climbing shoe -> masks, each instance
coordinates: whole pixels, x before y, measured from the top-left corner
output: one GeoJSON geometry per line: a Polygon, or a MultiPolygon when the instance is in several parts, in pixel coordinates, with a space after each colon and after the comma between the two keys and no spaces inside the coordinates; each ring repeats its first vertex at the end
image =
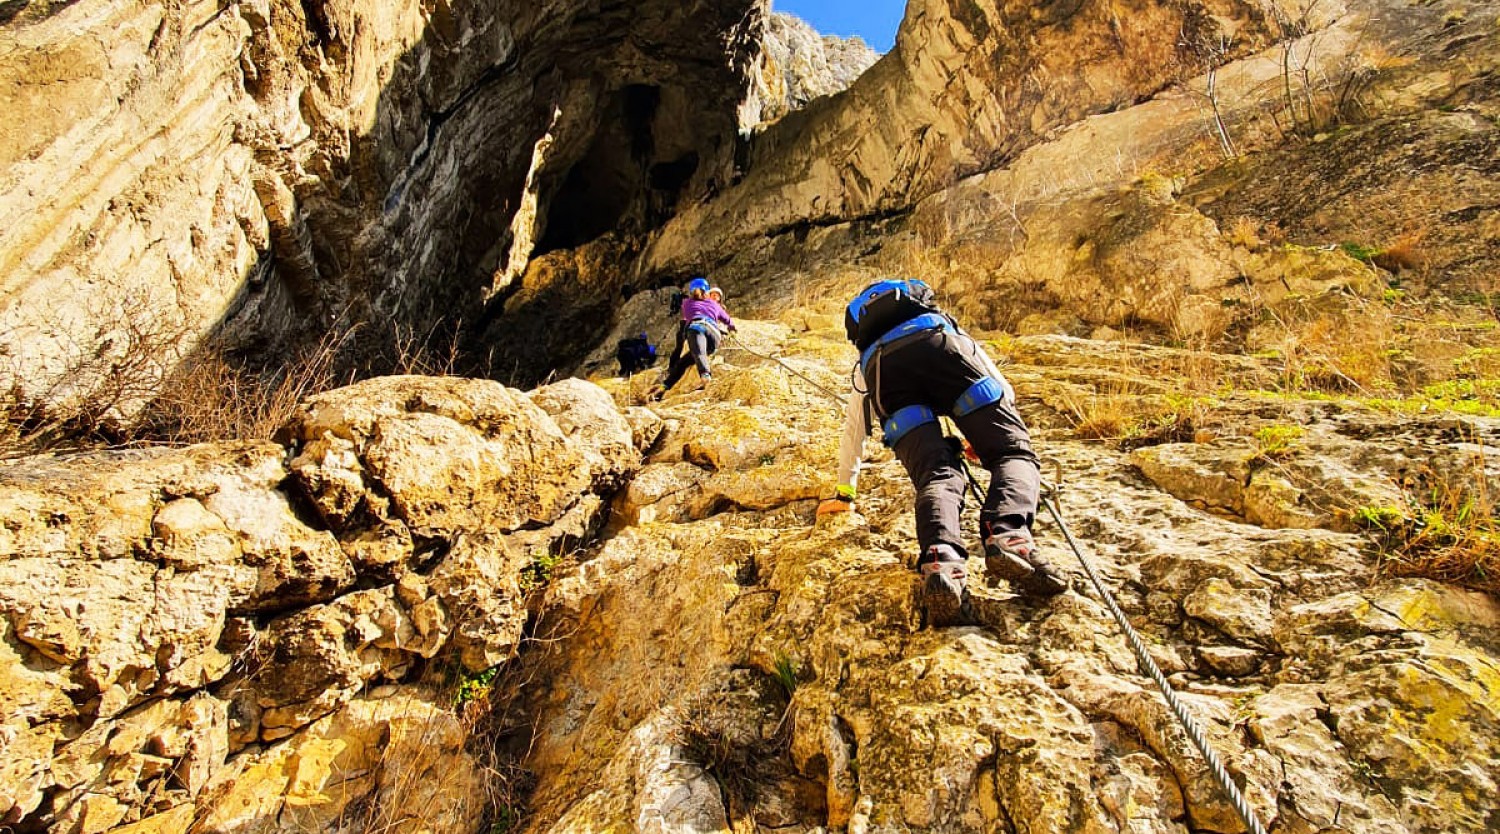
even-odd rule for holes
{"type": "Polygon", "coordinates": [[[928,625],[938,628],[965,624],[971,620],[968,608],[965,563],[962,557],[949,545],[932,545],[919,561],[917,567],[921,580],[921,603],[926,612],[928,625]]]}
{"type": "Polygon", "coordinates": [[[1066,578],[1039,553],[1031,535],[1026,530],[992,532],[987,523],[982,525],[986,572],[991,578],[1007,580],[1024,595],[1034,597],[1052,597],[1061,593],[1069,587],[1066,578]]]}

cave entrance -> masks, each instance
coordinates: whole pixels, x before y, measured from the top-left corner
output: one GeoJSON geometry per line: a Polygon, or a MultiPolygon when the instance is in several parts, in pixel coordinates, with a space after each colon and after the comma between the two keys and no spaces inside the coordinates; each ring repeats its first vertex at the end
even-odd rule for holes
{"type": "Polygon", "coordinates": [[[678,195],[698,171],[700,159],[695,150],[664,160],[657,160],[656,124],[664,95],[660,87],[635,83],[614,91],[600,113],[597,130],[583,156],[568,170],[548,206],[544,231],[534,254],[577,247],[613,230],[642,231],[655,226],[669,215],[678,195]]]}

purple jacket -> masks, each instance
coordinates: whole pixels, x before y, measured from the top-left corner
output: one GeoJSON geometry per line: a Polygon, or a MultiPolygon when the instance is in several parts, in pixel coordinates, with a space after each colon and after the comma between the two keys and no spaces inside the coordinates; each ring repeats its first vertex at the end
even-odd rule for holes
{"type": "Polygon", "coordinates": [[[733,323],[729,315],[719,303],[712,299],[696,299],[688,298],[683,301],[681,307],[682,321],[689,322],[696,318],[705,318],[714,320],[730,327],[733,323]]]}

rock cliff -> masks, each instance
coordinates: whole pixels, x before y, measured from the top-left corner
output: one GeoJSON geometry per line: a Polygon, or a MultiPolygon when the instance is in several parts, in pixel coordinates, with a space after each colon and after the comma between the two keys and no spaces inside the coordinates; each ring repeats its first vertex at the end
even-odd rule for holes
{"type": "Polygon", "coordinates": [[[415,332],[458,332],[467,363],[521,382],[575,376],[525,393],[482,379],[380,376],[309,398],[270,440],[55,454],[0,462],[0,824],[21,832],[730,831],[1240,832],[1240,823],[1146,678],[1051,519],[1038,532],[1074,588],[1045,606],[976,582],[976,626],[932,631],[913,610],[911,491],[899,464],[872,442],[856,515],[817,521],[812,508],[829,487],[849,362],[838,299],[893,271],[923,277],[1004,364],[1046,459],[1063,516],[1272,832],[1479,832],[1500,829],[1500,609],[1494,598],[1500,357],[1494,278],[1500,259],[1500,16],[1494,3],[1007,3],[910,0],[896,45],[841,93],[813,82],[846,51],[744,0],[704,4],[259,2],[9,1],[0,8],[0,333],[0,385],[15,413],[74,398],[123,414],[145,402],[180,358],[216,341],[271,359],[328,330],[356,353],[415,332]],[[646,404],[659,369],[624,381],[612,375],[613,341],[642,331],[669,345],[665,286],[699,270],[725,285],[741,328],[708,384],[646,404]]]}
{"type": "MultiPolygon", "coordinates": [[[[831,477],[840,417],[834,398],[851,355],[829,300],[772,321],[746,320],[706,388],[687,385],[650,410],[634,405],[655,378],[570,380],[523,395],[489,382],[409,377],[374,380],[309,400],[280,442],[21,461],[0,469],[6,559],[0,563],[1,691],[7,703],[0,791],[19,830],[211,832],[339,830],[716,831],[1241,831],[1235,815],[1145,676],[1050,519],[1037,529],[1074,588],[1046,605],[976,582],[977,626],[926,630],[913,604],[911,492],[900,465],[873,443],[856,514],[814,522],[813,507],[831,477]],[[493,683],[493,734],[479,734],[452,676],[493,683]]],[[[1443,484],[1481,496],[1500,488],[1500,419],[1398,416],[1351,401],[1267,398],[1256,389],[1280,371],[1274,361],[1067,338],[988,336],[1019,391],[1067,524],[1272,831],[1480,832],[1494,829],[1500,732],[1500,609],[1491,595],[1391,571],[1379,546],[1351,522],[1360,507],[1399,505],[1403,491],[1443,484]],[[1218,393],[1196,405],[1188,441],[1165,433],[1120,446],[1080,437],[1071,418],[1081,392],[1128,384],[1139,398],[1174,406],[1203,377],[1218,393]]]]}
{"type": "Polygon", "coordinates": [[[659,225],[679,201],[699,198],[731,175],[742,98],[763,10],[757,0],[642,9],[568,0],[545,4],[369,2],[363,0],[153,3],[99,0],[53,3],[19,1],[0,6],[0,100],[10,117],[0,129],[0,341],[5,358],[0,384],[21,402],[78,400],[113,387],[102,408],[130,412],[176,362],[210,336],[252,353],[342,324],[368,323],[366,347],[393,327],[423,333],[481,319],[487,302],[507,292],[532,254],[576,246],[610,232],[632,235],[659,225]]]}
{"type": "Polygon", "coordinates": [[[523,395],[489,381],[390,377],[314,397],[280,443],[267,442],[27,460],[0,471],[0,586],[0,763],[0,814],[11,828],[28,831],[225,831],[304,830],[420,819],[430,831],[475,830],[484,813],[480,762],[465,748],[469,734],[445,698],[428,686],[391,687],[439,660],[456,674],[487,669],[513,656],[525,628],[527,574],[599,527],[608,495],[640,465],[631,425],[600,389],[573,380],[523,395]]]}
{"type": "Polygon", "coordinates": [[[792,15],[775,13],[769,17],[762,39],[762,53],[757,73],[752,78],[751,98],[746,109],[759,108],[759,121],[768,122],[802,108],[815,99],[840,92],[847,88],[877,60],[879,55],[857,36],[847,39],[820,34],[804,21],[792,15]]]}

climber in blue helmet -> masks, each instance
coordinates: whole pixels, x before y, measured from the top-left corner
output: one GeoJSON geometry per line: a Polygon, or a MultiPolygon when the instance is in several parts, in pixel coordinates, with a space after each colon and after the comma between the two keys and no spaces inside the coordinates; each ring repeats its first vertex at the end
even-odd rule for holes
{"type": "Polygon", "coordinates": [[[680,380],[690,366],[696,365],[701,379],[707,381],[712,379],[709,358],[717,349],[725,333],[735,331],[736,327],[719,300],[710,297],[711,287],[705,278],[696,277],[687,284],[687,292],[680,302],[679,339],[688,349],[685,353],[675,350],[665,378],[660,386],[652,392],[652,398],[658,400],[680,380]]]}
{"type": "Polygon", "coordinates": [[[966,601],[966,551],[959,526],[966,478],[960,467],[961,445],[946,438],[938,417],[950,416],[992,478],[980,513],[980,530],[988,575],[1009,581],[1026,596],[1052,597],[1068,588],[1064,577],[1038,551],[1031,532],[1039,501],[1040,467],[1015,403],[1014,391],[976,341],[939,309],[930,287],[918,280],[886,280],[870,284],[847,306],[845,322],[848,337],[861,352],[853,373],[853,395],[848,403],[835,496],[820,503],[818,516],[849,510],[854,502],[860,450],[874,420],[881,424],[885,442],[903,464],[916,489],[916,525],[920,551],[916,567],[922,579],[922,598],[931,625],[959,625],[971,618],[966,601]]]}

